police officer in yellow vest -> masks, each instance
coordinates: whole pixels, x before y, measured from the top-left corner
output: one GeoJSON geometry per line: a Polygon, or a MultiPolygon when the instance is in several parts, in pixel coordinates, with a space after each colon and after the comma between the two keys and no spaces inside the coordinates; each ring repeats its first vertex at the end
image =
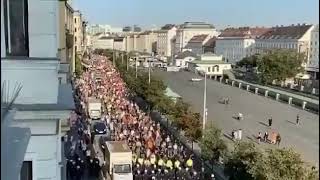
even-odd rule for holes
{"type": "Polygon", "coordinates": [[[151,154],[150,161],[151,165],[155,165],[156,161],[156,158],[154,154],[152,156],[151,154]]]}
{"type": "Polygon", "coordinates": [[[158,166],[161,168],[164,164],[164,162],[162,158],[161,157],[158,161],[158,166]]]}
{"type": "Polygon", "coordinates": [[[137,161],[138,161],[138,163],[142,166],[144,162],[144,159],[141,157],[139,157],[137,161]]]}
{"type": "Polygon", "coordinates": [[[192,161],[191,156],[186,162],[186,166],[190,168],[192,168],[193,164],[193,159],[192,161]]]}
{"type": "Polygon", "coordinates": [[[169,169],[172,169],[173,168],[173,164],[171,160],[169,158],[166,163],[166,167],[169,169]]]}
{"type": "Polygon", "coordinates": [[[177,159],[174,163],[174,167],[178,169],[179,169],[180,165],[180,161],[177,159]]]}

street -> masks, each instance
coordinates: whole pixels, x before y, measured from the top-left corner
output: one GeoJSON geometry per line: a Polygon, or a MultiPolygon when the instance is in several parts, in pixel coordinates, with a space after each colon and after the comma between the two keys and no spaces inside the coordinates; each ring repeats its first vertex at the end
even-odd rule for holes
{"type": "MultiPolygon", "coordinates": [[[[257,142],[255,138],[259,132],[263,133],[269,130],[268,124],[268,120],[271,116],[273,120],[272,128],[281,134],[282,139],[280,147],[291,147],[296,151],[302,155],[303,159],[319,167],[318,153],[319,149],[319,120],[318,122],[319,115],[308,112],[270,99],[247,92],[243,90],[208,79],[207,82],[207,97],[208,119],[207,125],[213,124],[221,128],[226,137],[230,137],[232,130],[242,129],[243,133],[243,139],[249,140],[257,142]],[[230,105],[221,104],[217,101],[224,97],[230,97],[230,105]],[[240,122],[232,117],[240,111],[244,116],[244,120],[240,122]],[[297,114],[299,114],[301,121],[301,125],[295,124],[297,114]]],[[[181,95],[185,101],[191,104],[195,111],[203,113],[203,95],[204,81],[196,82],[189,81],[198,76],[190,72],[168,72],[156,70],[151,73],[160,76],[168,86],[174,91],[181,95]]],[[[260,147],[277,147],[274,145],[261,143],[260,147]]]]}

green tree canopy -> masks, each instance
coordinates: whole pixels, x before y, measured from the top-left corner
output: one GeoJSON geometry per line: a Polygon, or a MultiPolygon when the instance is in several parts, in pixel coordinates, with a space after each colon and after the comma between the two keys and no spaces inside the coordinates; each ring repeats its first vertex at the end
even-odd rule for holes
{"type": "Polygon", "coordinates": [[[203,137],[200,141],[200,145],[199,143],[202,153],[202,155],[207,159],[215,161],[219,160],[219,157],[221,157],[225,155],[227,151],[227,146],[222,138],[221,134],[222,136],[221,130],[213,126],[204,131],[203,137]]]}
{"type": "Polygon", "coordinates": [[[244,57],[243,59],[236,63],[237,65],[238,66],[243,67],[244,65],[247,69],[249,66],[253,67],[257,67],[258,55],[256,54],[248,57],[244,57]]]}
{"type": "Polygon", "coordinates": [[[296,50],[290,49],[277,49],[275,50],[271,50],[265,54],[259,56],[258,58],[257,65],[259,73],[258,78],[259,76],[259,80],[263,83],[270,83],[274,80],[282,81],[286,79],[286,78],[290,78],[294,77],[299,73],[303,71],[302,63],[305,61],[305,56],[303,53],[297,54],[296,50]]]}

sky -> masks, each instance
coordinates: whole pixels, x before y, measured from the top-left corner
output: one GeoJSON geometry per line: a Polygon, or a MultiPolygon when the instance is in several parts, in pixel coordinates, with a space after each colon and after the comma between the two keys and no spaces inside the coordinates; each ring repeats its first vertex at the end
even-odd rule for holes
{"type": "Polygon", "coordinates": [[[116,27],[123,27],[128,25],[133,26],[135,23],[144,29],[148,29],[154,27],[160,27],[166,24],[181,24],[187,21],[202,21],[210,23],[219,29],[229,26],[237,27],[242,26],[264,26],[287,25],[302,23],[315,24],[319,24],[319,0],[72,0],[72,6],[77,10],[81,11],[90,24],[107,24],[116,27]]]}

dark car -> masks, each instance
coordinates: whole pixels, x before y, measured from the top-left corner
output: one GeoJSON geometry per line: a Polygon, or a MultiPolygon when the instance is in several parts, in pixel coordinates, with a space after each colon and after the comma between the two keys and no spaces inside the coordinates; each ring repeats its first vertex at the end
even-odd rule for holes
{"type": "Polygon", "coordinates": [[[95,134],[106,134],[107,132],[107,127],[104,122],[96,122],[93,126],[93,130],[95,134]]]}

